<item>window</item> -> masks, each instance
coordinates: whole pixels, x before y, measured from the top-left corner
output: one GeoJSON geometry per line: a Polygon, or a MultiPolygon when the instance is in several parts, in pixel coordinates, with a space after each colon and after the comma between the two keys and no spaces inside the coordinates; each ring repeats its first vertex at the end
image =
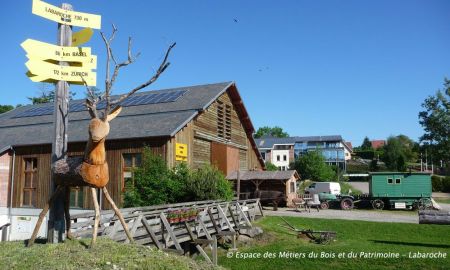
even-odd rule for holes
{"type": "Polygon", "coordinates": [[[23,187],[22,202],[21,206],[36,207],[36,190],[38,178],[37,169],[37,158],[24,158],[24,180],[23,187]]]}
{"type": "Polygon", "coordinates": [[[70,207],[77,208],[83,208],[84,206],[84,188],[82,187],[72,187],[70,190],[70,207]]]}
{"type": "Polygon", "coordinates": [[[400,178],[396,178],[395,180],[395,184],[400,184],[401,183],[401,179],[400,178]]]}
{"type": "Polygon", "coordinates": [[[393,184],[393,179],[392,178],[388,178],[388,180],[387,178],[388,184],[393,184]]]}
{"type": "Polygon", "coordinates": [[[280,161],[280,155],[277,155],[277,161],[280,161]]]}
{"type": "Polygon", "coordinates": [[[295,182],[290,182],[290,193],[295,193],[296,192],[295,189],[295,182]]]}
{"type": "Polygon", "coordinates": [[[224,106],[223,102],[218,101],[217,110],[217,131],[218,137],[225,138],[223,139],[231,140],[231,106],[227,104],[224,106]]]}
{"type": "Polygon", "coordinates": [[[122,191],[124,191],[128,188],[130,188],[134,187],[134,175],[133,170],[138,167],[141,166],[142,158],[141,153],[126,153],[122,154],[123,162],[123,176],[122,187],[122,191]]]}
{"type": "Polygon", "coordinates": [[[287,161],[287,155],[283,155],[283,161],[287,161]]]}

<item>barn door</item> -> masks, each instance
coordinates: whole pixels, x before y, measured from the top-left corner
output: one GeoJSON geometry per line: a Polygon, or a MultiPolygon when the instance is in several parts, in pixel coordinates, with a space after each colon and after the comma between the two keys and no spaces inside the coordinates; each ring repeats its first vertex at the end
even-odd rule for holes
{"type": "Polygon", "coordinates": [[[239,149],[223,144],[215,142],[211,142],[211,164],[215,165],[216,167],[226,175],[230,173],[239,169],[239,149]]]}

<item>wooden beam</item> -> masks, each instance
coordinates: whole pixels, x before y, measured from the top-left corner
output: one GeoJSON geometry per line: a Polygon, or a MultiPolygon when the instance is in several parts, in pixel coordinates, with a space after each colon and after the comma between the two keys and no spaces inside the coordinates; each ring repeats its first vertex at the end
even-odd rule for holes
{"type": "Polygon", "coordinates": [[[219,211],[219,216],[221,215],[223,219],[228,226],[230,231],[232,232],[236,232],[235,231],[232,225],[229,221],[225,213],[219,204],[218,206],[217,204],[218,213],[219,211]]]}
{"type": "Polygon", "coordinates": [[[164,213],[161,213],[160,216],[162,222],[167,231],[175,246],[177,250],[182,250],[182,249],[171,227],[171,226],[167,220],[167,219],[164,213]]]}
{"type": "MultiPolygon", "coordinates": [[[[69,96],[69,84],[65,81],[57,81],[55,92],[54,109],[53,140],[52,147],[52,168],[56,161],[63,159],[67,156],[67,149],[68,141],[67,130],[68,126],[69,96]]],[[[50,210],[47,231],[47,241],[50,243],[62,243],[65,238],[65,231],[64,206],[65,190],[63,190],[55,197],[54,202],[50,207],[50,210]]],[[[58,46],[71,46],[72,40],[72,26],[59,23],[58,26],[58,46]]],[[[52,176],[50,182],[51,193],[55,192],[57,187],[54,181],[54,176],[52,172],[52,176]]],[[[63,2],[62,9],[71,11],[73,9],[71,5],[63,2]]],[[[68,62],[60,62],[59,64],[63,66],[68,66],[68,62]]]]}
{"type": "MultiPolygon", "coordinates": [[[[135,220],[134,218],[132,229],[131,227],[130,234],[132,238],[136,232],[136,231],[138,227],[141,223],[141,221],[143,217],[142,213],[141,215],[139,215],[135,220]]],[[[129,243],[130,241],[130,240],[128,237],[125,241],[125,243],[129,243]]]]}
{"type": "Polygon", "coordinates": [[[158,240],[155,234],[151,228],[150,224],[148,222],[144,216],[141,221],[153,242],[157,247],[157,248],[161,250],[163,248],[161,244],[158,240]]]}

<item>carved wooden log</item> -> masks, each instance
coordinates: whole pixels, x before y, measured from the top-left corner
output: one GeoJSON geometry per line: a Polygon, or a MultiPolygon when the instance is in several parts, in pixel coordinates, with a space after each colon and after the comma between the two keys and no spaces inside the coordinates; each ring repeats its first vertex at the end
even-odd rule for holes
{"type": "Polygon", "coordinates": [[[99,188],[105,187],[109,180],[108,164],[106,163],[98,165],[92,165],[85,162],[82,157],[69,157],[69,158],[60,160],[55,163],[53,168],[55,179],[55,184],[63,186],[87,186],[99,188]]]}
{"type": "Polygon", "coordinates": [[[422,210],[424,211],[419,211],[419,224],[433,224],[450,225],[450,211],[444,211],[426,210],[422,210]]]}

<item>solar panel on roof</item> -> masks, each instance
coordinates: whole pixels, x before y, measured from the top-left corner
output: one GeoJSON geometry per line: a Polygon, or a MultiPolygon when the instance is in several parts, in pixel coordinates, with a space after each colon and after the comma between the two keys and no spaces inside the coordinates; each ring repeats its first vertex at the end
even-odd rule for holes
{"type": "MultiPolygon", "coordinates": [[[[185,94],[188,90],[178,90],[174,91],[160,93],[148,93],[150,94],[132,96],[123,101],[120,105],[124,107],[143,105],[163,103],[174,102],[176,101],[185,94]]],[[[32,108],[16,115],[14,118],[28,117],[37,116],[48,115],[52,115],[54,110],[53,104],[48,104],[48,105],[37,107],[39,108],[32,108]]],[[[86,109],[84,102],[80,101],[69,104],[69,112],[76,112],[85,111],[86,109]]],[[[97,109],[104,109],[106,105],[106,101],[102,101],[97,105],[97,109]]]]}

